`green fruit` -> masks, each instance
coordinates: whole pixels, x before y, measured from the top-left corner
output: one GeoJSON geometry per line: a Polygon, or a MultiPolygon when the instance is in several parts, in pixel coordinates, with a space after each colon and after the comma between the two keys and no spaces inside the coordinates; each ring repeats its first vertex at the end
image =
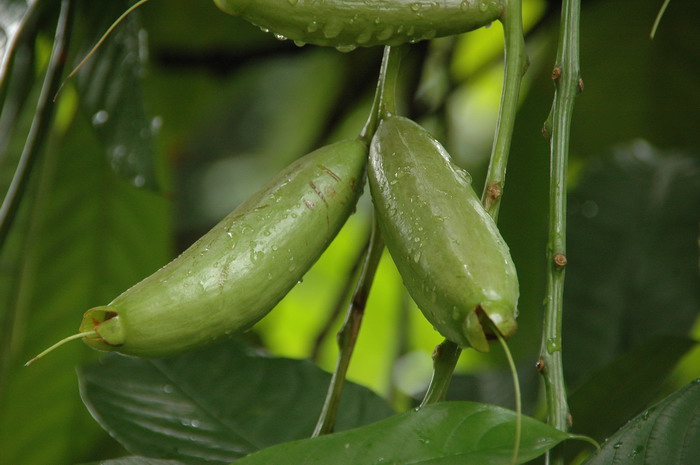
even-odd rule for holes
{"type": "Polygon", "coordinates": [[[367,154],[367,146],[359,140],[338,142],[315,151],[294,163],[241,205],[172,262],[126,291],[109,304],[86,311],[80,327],[80,333],[95,333],[83,337],[84,341],[93,348],[144,357],[162,357],[199,347],[251,326],[267,314],[303,276],[326,248],[354,209],[361,190],[367,154]]]}
{"type": "Polygon", "coordinates": [[[489,325],[483,325],[487,317],[503,336],[509,337],[515,331],[519,291],[516,271],[507,246],[500,234],[495,223],[482,206],[472,187],[469,174],[455,166],[442,146],[423,128],[406,118],[391,116],[382,121],[371,143],[368,173],[370,187],[380,226],[389,250],[410,294],[426,317],[443,336],[462,347],[471,346],[480,351],[488,351],[489,325]]]}
{"type": "Polygon", "coordinates": [[[306,43],[335,47],[342,51],[349,51],[360,46],[389,45],[395,46],[400,44],[467,32],[489,24],[500,17],[504,8],[503,0],[291,0],[213,0],[222,10],[235,16],[239,16],[267,31],[271,31],[279,38],[291,39],[300,44],[306,43]]]}

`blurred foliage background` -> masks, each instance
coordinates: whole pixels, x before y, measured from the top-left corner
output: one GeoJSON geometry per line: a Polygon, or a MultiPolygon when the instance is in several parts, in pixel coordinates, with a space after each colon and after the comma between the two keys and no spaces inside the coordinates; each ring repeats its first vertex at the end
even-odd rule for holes
{"type": "MultiPolygon", "coordinates": [[[[84,310],[106,302],[174,257],[283,167],[324,143],[357,135],[367,117],[382,49],[359,49],[349,53],[280,41],[241,20],[227,16],[207,0],[154,0],[129,17],[59,95],[53,122],[0,255],[0,464],[70,464],[119,455],[123,450],[93,421],[80,398],[74,367],[97,360],[100,356],[79,343],[70,344],[28,369],[22,364],[51,343],[75,331],[84,310]]],[[[648,384],[645,403],[700,376],[700,352],[686,337],[700,338],[698,251],[700,216],[700,46],[700,4],[684,0],[672,1],[653,42],[648,36],[660,2],[655,0],[589,0],[582,3],[581,58],[585,90],[576,103],[571,144],[568,264],[563,349],[570,392],[615,366],[638,366],[635,382],[648,384]]],[[[530,61],[515,132],[500,222],[521,279],[520,327],[511,344],[521,371],[528,414],[542,415],[535,364],[539,347],[544,292],[548,178],[548,145],[540,132],[553,96],[551,72],[558,30],[558,1],[524,0],[526,39],[530,61]]],[[[403,112],[429,128],[481,188],[496,120],[502,77],[502,27],[497,23],[467,35],[414,44],[402,67],[403,112]]],[[[400,410],[413,405],[427,387],[431,372],[430,353],[442,339],[424,319],[404,290],[390,257],[385,253],[373,289],[348,378],[375,390],[400,410]]],[[[332,311],[368,234],[371,203],[366,194],[341,234],[305,278],[245,339],[279,356],[313,359],[329,372],[336,362],[335,334],[343,318],[332,311]]],[[[0,5],[0,103],[0,184],[6,192],[30,128],[53,41],[59,1],[1,0],[0,5]]],[[[452,397],[512,405],[511,386],[503,374],[504,358],[496,346],[493,355],[464,351],[452,389],[452,397]]],[[[131,1],[78,1],[66,68],[72,68],[131,1]]],[[[581,414],[582,422],[600,426],[601,418],[581,414]]],[[[610,392],[621,387],[610,374],[610,392]]],[[[644,407],[629,406],[629,416],[644,407]]]]}

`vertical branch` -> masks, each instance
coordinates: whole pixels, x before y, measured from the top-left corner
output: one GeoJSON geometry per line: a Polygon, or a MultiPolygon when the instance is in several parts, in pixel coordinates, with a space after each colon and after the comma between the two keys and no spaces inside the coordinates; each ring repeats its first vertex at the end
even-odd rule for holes
{"type": "MultiPolygon", "coordinates": [[[[376,217],[373,216],[369,247],[366,253],[362,270],[351,300],[346,319],[338,335],[339,353],[337,363],[329,387],[322,411],[312,436],[315,437],[332,432],[335,424],[335,419],[341,395],[350,361],[359,332],[367,299],[382,253],[384,245],[377,223],[376,217]]],[[[359,136],[365,143],[369,144],[382,117],[395,112],[395,93],[400,63],[404,48],[391,47],[387,46],[384,51],[375,97],[369,117],[359,136]]]]}
{"type": "Polygon", "coordinates": [[[345,303],[349,297],[361,266],[365,258],[369,245],[369,238],[359,251],[351,267],[341,288],[337,294],[334,303],[325,323],[319,331],[315,339],[310,356],[311,359],[318,362],[323,342],[331,331],[334,324],[341,313],[345,303]]]}
{"type": "Polygon", "coordinates": [[[329,387],[322,411],[312,436],[315,437],[332,432],[335,424],[335,419],[347,372],[356,341],[358,336],[366,304],[374,277],[377,268],[384,248],[384,244],[375,218],[373,217],[369,249],[366,253],[361,274],[352,297],[345,322],[338,335],[339,354],[336,366],[329,387]]]}
{"type": "MultiPolygon", "coordinates": [[[[482,198],[482,203],[489,214],[497,221],[505,180],[506,170],[519,99],[522,78],[528,66],[522,27],[522,15],[521,0],[507,0],[503,16],[501,20],[504,26],[505,58],[504,79],[499,114],[489,166],[482,198]]],[[[452,342],[445,340],[436,349],[433,355],[434,371],[428,390],[420,406],[444,400],[455,367],[462,349],[452,342]]]]}
{"type": "MultiPolygon", "coordinates": [[[[538,366],[544,379],[546,400],[548,412],[548,422],[553,426],[564,431],[568,429],[570,421],[563,374],[561,333],[564,283],[566,261],[566,198],[567,188],[566,179],[570,131],[570,126],[575,98],[583,88],[579,65],[579,22],[580,0],[567,0],[563,2],[559,41],[556,61],[552,76],[555,86],[555,94],[552,109],[543,132],[551,137],[549,234],[549,240],[547,248],[548,271],[547,276],[547,295],[543,326],[543,333],[538,366]]],[[[548,457],[548,463],[563,464],[563,457],[555,451],[553,456],[548,457]]]]}

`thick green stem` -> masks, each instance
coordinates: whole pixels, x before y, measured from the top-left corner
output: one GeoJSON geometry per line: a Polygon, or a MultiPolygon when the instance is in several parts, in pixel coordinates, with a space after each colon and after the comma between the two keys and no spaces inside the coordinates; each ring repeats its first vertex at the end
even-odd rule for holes
{"type": "MultiPolygon", "coordinates": [[[[502,21],[504,27],[505,57],[504,79],[499,114],[490,161],[482,198],[482,203],[489,214],[497,221],[505,180],[506,170],[519,99],[522,78],[528,66],[528,59],[526,55],[522,25],[522,15],[521,0],[507,0],[502,21]]],[[[439,345],[434,354],[434,372],[427,392],[421,405],[425,405],[444,400],[450,380],[461,351],[457,345],[446,340],[439,345]]]]}
{"type": "MultiPolygon", "coordinates": [[[[539,366],[544,379],[549,424],[563,431],[567,430],[570,424],[569,409],[567,403],[562,361],[562,327],[563,297],[566,260],[566,218],[567,172],[570,129],[575,98],[583,88],[579,65],[579,22],[580,0],[565,0],[563,4],[558,50],[555,66],[551,75],[556,89],[549,122],[551,160],[550,165],[550,189],[549,240],[547,248],[548,271],[547,278],[547,293],[539,366]]],[[[548,458],[548,463],[563,464],[563,457],[556,449],[548,458]]]]}
{"type": "Polygon", "coordinates": [[[461,350],[458,345],[448,340],[445,340],[436,347],[433,353],[433,375],[427,391],[420,405],[421,407],[444,400],[450,384],[455,367],[461,353],[461,350]]]}
{"type": "Polygon", "coordinates": [[[0,250],[1,250],[14,219],[18,207],[26,187],[32,167],[40,154],[43,143],[48,135],[53,114],[54,105],[52,98],[59,86],[67,52],[68,42],[71,33],[72,1],[63,0],[56,30],[53,48],[36,108],[35,115],[14,175],[3,202],[0,208],[0,250]]]}
{"type": "Polygon", "coordinates": [[[315,437],[333,432],[336,415],[348,368],[361,325],[366,304],[377,267],[381,258],[384,244],[375,219],[373,219],[370,241],[363,267],[350,304],[345,322],[338,335],[339,353],[337,362],[320,416],[312,436],[315,437]]]}
{"type": "Polygon", "coordinates": [[[497,220],[505,179],[506,171],[519,100],[522,79],[528,66],[528,59],[526,54],[522,24],[521,0],[508,0],[506,4],[505,13],[502,19],[504,29],[505,53],[504,80],[499,114],[486,181],[482,197],[482,203],[492,217],[497,220]]]}
{"type": "Polygon", "coordinates": [[[401,60],[405,52],[405,46],[393,47],[385,46],[379,76],[373,103],[368,119],[360,134],[359,138],[369,144],[382,118],[388,115],[396,112],[396,86],[401,60]]]}

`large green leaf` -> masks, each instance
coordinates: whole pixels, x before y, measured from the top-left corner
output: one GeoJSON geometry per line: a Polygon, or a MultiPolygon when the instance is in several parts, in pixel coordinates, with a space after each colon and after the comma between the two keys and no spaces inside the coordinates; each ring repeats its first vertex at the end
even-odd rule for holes
{"type": "MultiPolygon", "coordinates": [[[[83,399],[93,415],[108,431],[132,453],[161,458],[173,458],[193,463],[227,463],[262,448],[282,442],[310,436],[317,420],[330,377],[308,361],[270,358],[254,352],[233,340],[198,351],[160,360],[144,360],[113,355],[106,357],[101,364],[82,368],[79,373],[83,399]]],[[[345,389],[337,423],[339,429],[351,428],[384,418],[392,413],[386,403],[365,388],[350,383],[345,389]]]]}
{"type": "Polygon", "coordinates": [[[138,456],[130,456],[116,459],[94,462],[90,464],[83,464],[86,465],[185,465],[181,462],[172,460],[157,459],[138,456]]]}
{"type": "Polygon", "coordinates": [[[599,451],[586,461],[584,465],[611,465],[615,464],[634,465],[692,465],[700,463],[700,378],[674,393],[636,417],[608,439],[599,451]]]}
{"type": "Polygon", "coordinates": [[[26,369],[22,364],[51,344],[76,331],[83,312],[93,306],[107,303],[121,291],[163,264],[168,256],[167,206],[160,197],[139,191],[116,177],[99,153],[99,148],[85,121],[78,119],[67,136],[54,138],[30,186],[34,203],[26,202],[21,211],[22,219],[16,223],[7,244],[14,249],[3,250],[2,281],[13,285],[2,287],[2,352],[3,370],[0,374],[0,464],[65,464],[93,458],[92,450],[103,447],[103,434],[85,410],[80,399],[73,368],[78,364],[94,358],[96,353],[78,342],[66,346],[26,369]]]}
{"type": "MultiPolygon", "coordinates": [[[[297,465],[327,464],[340,465],[375,465],[380,464],[405,465],[414,464],[429,465],[495,465],[512,463],[516,414],[509,410],[494,406],[469,402],[443,402],[407,412],[367,426],[336,434],[282,444],[256,453],[237,462],[242,465],[274,464],[297,465]]],[[[517,463],[524,463],[542,454],[570,436],[529,417],[523,417],[522,440],[517,463]]]]}
{"type": "MultiPolygon", "coordinates": [[[[154,147],[153,134],[159,125],[158,120],[153,121],[147,116],[140,83],[146,55],[145,32],[141,28],[136,14],[131,14],[108,38],[93,57],[85,63],[78,75],[78,88],[82,107],[89,117],[102,144],[104,152],[114,170],[137,186],[156,187],[154,163],[154,147]]],[[[126,10],[131,2],[124,0],[113,0],[108,2],[83,2],[80,18],[87,30],[82,53],[78,58],[80,60],[120,14],[126,10]]]]}
{"type": "Polygon", "coordinates": [[[700,220],[700,165],[695,158],[679,154],[662,153],[643,142],[639,141],[616,150],[613,155],[593,162],[570,197],[569,220],[569,243],[564,321],[564,359],[567,380],[575,387],[596,369],[624,353],[656,336],[671,334],[686,335],[697,317],[700,306],[700,277],[698,273],[698,224],[700,220]]]}
{"type": "MultiPolygon", "coordinates": [[[[623,355],[596,372],[569,396],[569,405],[573,420],[573,432],[584,434],[600,441],[609,436],[628,420],[643,410],[659,393],[671,372],[681,358],[696,346],[696,341],[683,336],[663,336],[654,339],[623,355]]],[[[572,451],[581,449],[574,443],[569,443],[566,448],[572,451]]]]}

